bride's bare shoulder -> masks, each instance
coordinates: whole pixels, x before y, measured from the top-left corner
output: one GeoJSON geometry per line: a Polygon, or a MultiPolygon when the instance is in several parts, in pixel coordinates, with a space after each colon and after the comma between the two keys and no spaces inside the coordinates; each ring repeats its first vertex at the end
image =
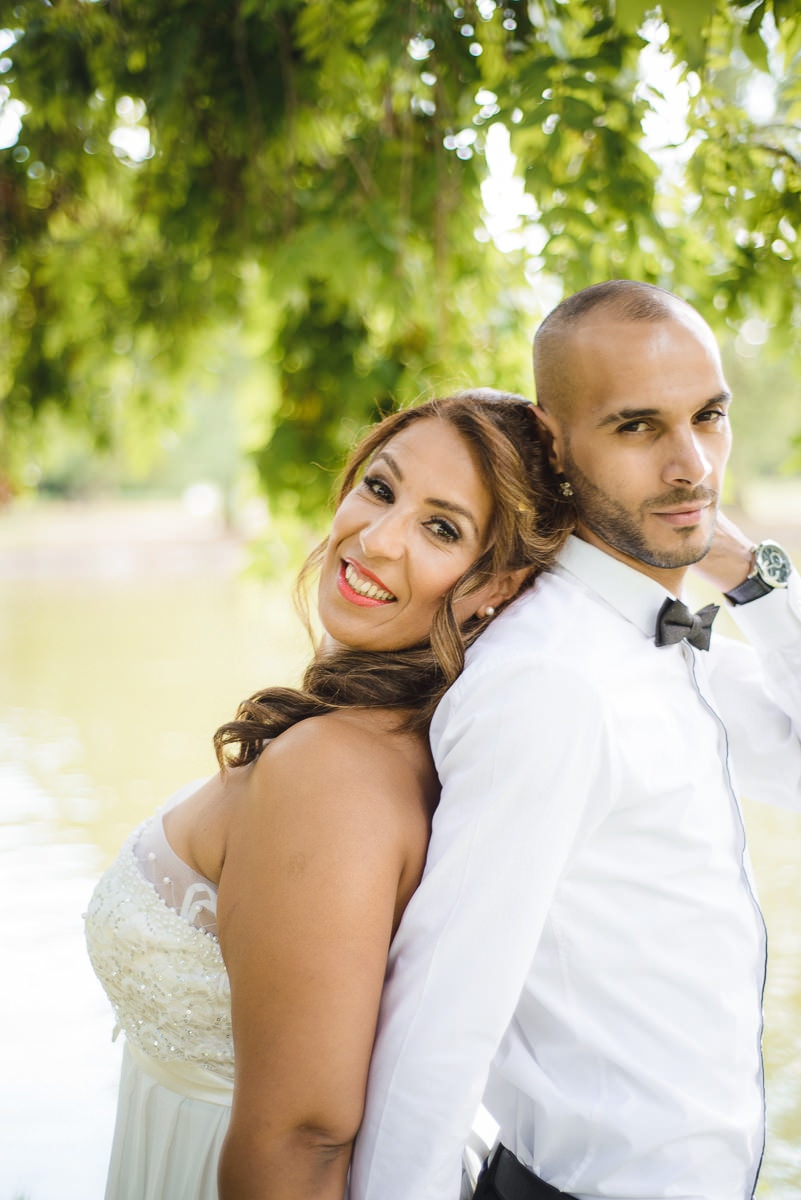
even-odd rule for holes
{"type": "Polygon", "coordinates": [[[253,769],[253,786],[273,786],[280,778],[291,778],[297,788],[314,790],[323,787],[328,796],[335,790],[353,796],[366,792],[371,794],[373,804],[382,798],[385,803],[400,802],[405,808],[415,799],[430,813],[436,801],[437,782],[426,734],[403,730],[399,713],[349,708],[309,718],[291,727],[267,746],[253,769]]]}

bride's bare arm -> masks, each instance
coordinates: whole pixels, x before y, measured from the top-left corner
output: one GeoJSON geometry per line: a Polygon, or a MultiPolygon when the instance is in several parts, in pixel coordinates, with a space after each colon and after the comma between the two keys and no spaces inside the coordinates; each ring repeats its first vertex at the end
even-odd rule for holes
{"type": "Polygon", "coordinates": [[[353,1141],[362,1116],[365,1089],[387,956],[412,840],[426,838],[415,800],[416,782],[377,737],[357,727],[323,717],[300,723],[267,748],[257,764],[239,810],[232,815],[218,898],[218,931],[231,983],[236,1075],[231,1122],[219,1164],[219,1200],[342,1200],[353,1141]]]}

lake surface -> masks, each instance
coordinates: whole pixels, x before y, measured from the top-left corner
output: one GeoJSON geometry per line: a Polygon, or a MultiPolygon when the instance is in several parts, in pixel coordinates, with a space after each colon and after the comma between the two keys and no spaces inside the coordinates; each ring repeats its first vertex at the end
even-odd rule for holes
{"type": "MultiPolygon", "coordinates": [[[[244,553],[238,542],[172,508],[73,513],[54,510],[45,523],[0,522],[0,898],[5,917],[0,938],[5,971],[0,1006],[3,1051],[0,1078],[0,1200],[101,1200],[114,1111],[120,1045],[111,1045],[112,1014],[86,959],[81,915],[95,881],[129,830],[180,785],[215,769],[209,737],[243,697],[268,682],[296,682],[307,653],[306,638],[290,607],[289,584],[263,586],[241,578],[244,553]]],[[[754,864],[770,936],[771,962],[766,1000],[766,1054],[770,1124],[758,1200],[787,1200],[801,1195],[801,817],[748,806],[747,815],[754,864]]]]}
{"type": "Polygon", "coordinates": [[[101,1200],[114,1116],[120,1044],[112,1045],[112,1012],[89,966],[84,947],[82,914],[95,881],[130,829],[182,784],[216,769],[210,740],[215,727],[232,716],[239,700],[269,682],[296,682],[309,646],[291,607],[290,584],[261,586],[240,577],[246,554],[236,541],[220,535],[214,522],[198,521],[167,505],[131,510],[124,506],[97,513],[55,509],[47,520],[14,518],[12,529],[0,522],[0,903],[6,918],[0,933],[5,985],[0,991],[0,1025],[3,1049],[0,1076],[0,1200],[101,1200]]]}

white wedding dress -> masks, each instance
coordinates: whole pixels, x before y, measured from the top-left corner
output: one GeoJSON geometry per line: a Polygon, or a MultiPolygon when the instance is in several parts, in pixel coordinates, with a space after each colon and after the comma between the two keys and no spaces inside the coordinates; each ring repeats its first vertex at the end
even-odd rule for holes
{"type": "Polygon", "coordinates": [[[129,837],[117,858],[97,883],[86,913],[86,939],[92,965],[115,1010],[118,1031],[126,1035],[117,1112],[105,1200],[217,1200],[217,1163],[229,1120],[234,1068],[229,982],[216,935],[216,888],[179,859],[167,842],[162,819],[164,811],[198,788],[195,782],[182,790],[129,837]]]}

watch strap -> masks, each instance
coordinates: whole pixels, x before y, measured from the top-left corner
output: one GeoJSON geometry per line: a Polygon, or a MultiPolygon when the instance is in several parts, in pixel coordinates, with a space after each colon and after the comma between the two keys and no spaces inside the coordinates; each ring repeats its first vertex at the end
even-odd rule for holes
{"type": "Polygon", "coordinates": [[[735,604],[745,604],[757,599],[771,592],[774,589],[757,574],[753,574],[734,588],[724,593],[726,598],[735,604]]]}

